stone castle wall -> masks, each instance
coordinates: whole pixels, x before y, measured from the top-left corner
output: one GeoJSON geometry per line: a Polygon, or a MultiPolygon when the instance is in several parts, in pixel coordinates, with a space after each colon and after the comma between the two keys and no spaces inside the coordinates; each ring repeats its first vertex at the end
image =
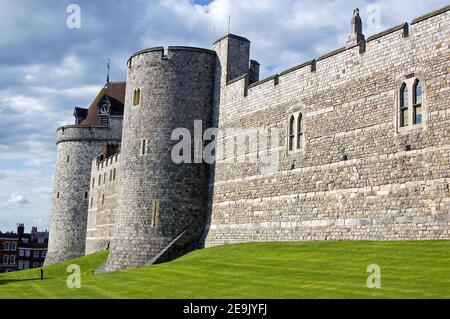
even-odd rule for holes
{"type": "Polygon", "coordinates": [[[91,168],[92,159],[102,151],[103,144],[109,142],[121,142],[121,132],[112,130],[108,127],[93,127],[70,125],[59,128],[56,133],[57,153],[51,218],[48,251],[45,261],[45,266],[83,256],[85,252],[86,230],[87,222],[91,168]]]}
{"type": "Polygon", "coordinates": [[[117,214],[118,196],[119,174],[120,154],[116,154],[100,162],[96,159],[92,162],[89,205],[88,214],[86,242],[86,255],[104,250],[108,248],[113,238],[113,232],[117,214]]]}
{"type": "Polygon", "coordinates": [[[65,126],[57,130],[57,157],[49,248],[46,265],[105,249],[110,245],[110,255],[102,270],[108,271],[172,259],[196,247],[202,234],[204,246],[253,241],[380,239],[450,239],[450,216],[450,11],[447,7],[363,40],[362,34],[353,34],[345,47],[258,82],[259,64],[250,60],[250,41],[239,36],[227,35],[214,43],[214,50],[170,46],[166,56],[162,47],[139,51],[129,59],[123,125],[120,117],[111,119],[109,127],[65,126]],[[223,135],[219,136],[219,148],[225,156],[213,165],[174,163],[170,155],[180,136],[171,136],[175,128],[194,130],[194,120],[203,120],[201,132],[210,127],[218,127],[223,135]],[[399,128],[400,89],[403,83],[412,84],[417,78],[423,85],[423,123],[399,128]],[[288,122],[293,115],[297,118],[301,115],[303,129],[298,149],[288,150],[288,122]],[[269,138],[269,145],[253,149],[252,137],[245,136],[255,128],[280,135],[269,138]],[[121,153],[98,163],[94,159],[108,142],[121,144],[121,153]],[[133,106],[134,91],[140,91],[140,102],[133,106]],[[265,151],[269,151],[269,163],[262,162],[265,151]],[[233,127],[241,132],[230,132],[233,127]],[[244,147],[244,156],[238,153],[244,147]]]}
{"type": "Polygon", "coordinates": [[[108,260],[104,269],[111,270],[144,265],[154,258],[185,230],[189,228],[189,235],[183,238],[185,244],[177,243],[173,252],[168,251],[164,254],[164,258],[172,258],[193,247],[204,226],[207,180],[207,168],[205,164],[175,164],[171,158],[172,147],[178,142],[179,135],[175,137],[176,141],[171,140],[172,131],[177,128],[186,128],[193,132],[194,120],[202,120],[205,129],[211,125],[212,102],[214,89],[215,53],[210,50],[170,46],[165,56],[162,48],[155,48],[141,51],[132,56],[128,62],[128,69],[124,116],[124,123],[120,165],[120,177],[118,211],[115,231],[108,260]],[[141,91],[140,103],[133,106],[133,95],[136,88],[141,91]]]}
{"type": "MultiPolygon", "coordinates": [[[[263,128],[280,131],[280,145],[270,150],[279,153],[279,167],[269,173],[263,163],[217,163],[211,183],[211,210],[206,232],[205,246],[251,241],[268,241],[346,239],[448,239],[450,227],[450,131],[450,14],[448,7],[437,14],[415,20],[411,26],[405,24],[369,38],[366,43],[349,48],[344,48],[249,86],[245,76],[221,84],[220,94],[215,106],[219,128],[263,128]],[[424,86],[424,124],[398,130],[399,91],[402,83],[412,78],[420,79],[424,86]],[[287,152],[287,131],[289,115],[299,113],[303,115],[304,133],[301,151],[287,152]]],[[[226,134],[220,142],[238,137],[226,134]]],[[[218,56],[224,62],[224,52],[219,47],[218,56]]]]}

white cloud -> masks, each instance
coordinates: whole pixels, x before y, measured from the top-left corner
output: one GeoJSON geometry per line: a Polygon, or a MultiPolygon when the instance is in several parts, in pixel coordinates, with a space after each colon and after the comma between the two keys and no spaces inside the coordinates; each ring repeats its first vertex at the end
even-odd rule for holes
{"type": "Polygon", "coordinates": [[[149,1],[146,12],[138,20],[136,28],[141,37],[142,47],[177,45],[209,46],[213,41],[213,27],[217,38],[227,32],[228,16],[231,15],[231,33],[242,35],[252,41],[251,52],[252,57],[261,63],[263,77],[270,75],[269,72],[277,72],[316,57],[345,45],[345,41],[350,31],[350,22],[354,8],[359,7],[363,19],[365,36],[367,36],[403,22],[432,10],[449,4],[445,0],[415,1],[400,1],[340,0],[328,1],[306,0],[280,0],[276,1],[266,0],[216,0],[205,6],[197,5],[188,0],[149,1]],[[375,24],[367,19],[374,17],[374,7],[380,15],[375,24]]]}
{"type": "Polygon", "coordinates": [[[5,209],[10,209],[15,207],[19,207],[30,203],[28,199],[26,198],[24,194],[20,193],[12,193],[11,195],[10,193],[8,200],[7,199],[6,203],[0,204],[0,208],[5,209]]]}
{"type": "Polygon", "coordinates": [[[24,205],[29,203],[28,199],[26,198],[24,194],[18,193],[12,193],[9,198],[8,203],[12,205],[24,205]]]}

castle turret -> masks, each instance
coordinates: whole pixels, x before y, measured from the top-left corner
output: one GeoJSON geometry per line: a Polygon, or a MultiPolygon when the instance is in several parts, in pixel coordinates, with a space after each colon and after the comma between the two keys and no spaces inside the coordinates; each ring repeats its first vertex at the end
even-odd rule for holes
{"type": "MultiPolygon", "coordinates": [[[[216,82],[221,84],[221,86],[225,86],[227,82],[237,77],[245,74],[249,72],[250,62],[250,41],[243,37],[231,34],[229,34],[215,41],[213,46],[218,58],[217,70],[218,80],[216,77],[216,82]]],[[[257,62],[255,61],[252,68],[256,70],[257,66],[257,62]]],[[[259,67],[258,72],[259,74],[259,67]]]]}
{"type": "Polygon", "coordinates": [[[355,46],[365,39],[364,35],[362,31],[362,21],[360,15],[359,9],[358,8],[354,10],[353,16],[351,22],[351,32],[347,41],[346,47],[351,47],[355,46]]]}
{"type": "MultiPolygon", "coordinates": [[[[204,226],[206,206],[207,180],[207,164],[197,163],[176,163],[171,156],[174,145],[178,143],[179,134],[172,135],[175,129],[189,130],[192,135],[195,120],[202,120],[204,129],[210,127],[214,86],[214,76],[216,56],[214,51],[204,49],[183,47],[169,47],[166,56],[162,47],[158,47],[137,52],[128,60],[128,69],[120,168],[119,203],[114,235],[110,248],[110,254],[104,269],[108,271],[172,259],[196,247],[204,226]]],[[[193,139],[190,144],[193,150],[193,139]]]]}
{"type": "Polygon", "coordinates": [[[48,251],[45,261],[45,266],[83,256],[85,251],[86,231],[92,159],[100,153],[105,143],[121,143],[121,121],[123,110],[120,109],[120,101],[114,101],[114,95],[120,100],[120,90],[125,91],[125,83],[104,87],[91,106],[88,115],[80,124],[64,126],[57,129],[56,135],[57,153],[51,218],[48,251]],[[113,118],[112,122],[103,125],[98,121],[101,105],[105,98],[112,101],[109,110],[113,118]]]}

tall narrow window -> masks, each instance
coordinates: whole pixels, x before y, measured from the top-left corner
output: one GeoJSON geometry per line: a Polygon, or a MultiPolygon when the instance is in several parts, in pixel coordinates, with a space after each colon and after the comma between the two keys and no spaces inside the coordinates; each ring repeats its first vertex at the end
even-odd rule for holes
{"type": "Polygon", "coordinates": [[[413,116],[414,124],[418,124],[422,123],[422,86],[420,81],[416,80],[413,87],[413,93],[414,91],[413,98],[413,116]]]}
{"type": "Polygon", "coordinates": [[[142,139],[141,142],[141,155],[146,155],[147,151],[147,141],[146,139],[142,139]]]}
{"type": "Polygon", "coordinates": [[[67,154],[66,160],[67,164],[69,162],[70,158],[69,154],[68,156],[67,154]]]}
{"type": "Polygon", "coordinates": [[[116,168],[114,168],[113,171],[113,181],[115,181],[116,177],[116,168]]]}
{"type": "Polygon", "coordinates": [[[87,190],[84,194],[84,199],[88,199],[88,193],[87,190]]]}
{"type": "Polygon", "coordinates": [[[91,198],[90,201],[90,208],[93,208],[93,198],[91,198]]]}
{"type": "Polygon", "coordinates": [[[409,94],[407,86],[404,82],[400,90],[400,127],[404,127],[408,126],[408,105],[409,107],[408,94],[409,94]]]}
{"type": "Polygon", "coordinates": [[[298,116],[297,123],[297,149],[301,149],[302,148],[303,134],[303,120],[301,112],[298,116]]]}
{"type": "Polygon", "coordinates": [[[159,225],[159,215],[160,203],[160,199],[153,199],[152,202],[152,218],[151,223],[152,227],[158,227],[159,225]]]}
{"type": "Polygon", "coordinates": [[[95,177],[93,177],[92,182],[92,189],[96,188],[95,187],[95,177]]]}
{"type": "Polygon", "coordinates": [[[294,124],[295,122],[293,114],[290,118],[289,123],[289,135],[288,137],[289,151],[292,151],[294,146],[294,139],[295,135],[294,130],[294,124]]]}
{"type": "Polygon", "coordinates": [[[139,105],[140,103],[140,89],[138,88],[133,91],[133,106],[139,105]]]}
{"type": "Polygon", "coordinates": [[[102,194],[102,207],[104,205],[105,201],[105,194],[102,194]]]}
{"type": "Polygon", "coordinates": [[[59,199],[60,195],[59,190],[56,195],[56,198],[59,199]]]}
{"type": "Polygon", "coordinates": [[[101,179],[102,175],[100,173],[98,180],[98,184],[100,187],[101,183],[101,179]]]}

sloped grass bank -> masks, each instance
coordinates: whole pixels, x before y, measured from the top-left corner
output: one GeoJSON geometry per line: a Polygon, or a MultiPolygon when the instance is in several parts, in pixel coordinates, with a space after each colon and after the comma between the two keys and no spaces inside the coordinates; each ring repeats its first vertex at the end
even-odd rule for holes
{"type": "Polygon", "coordinates": [[[107,252],[98,253],[56,265],[45,267],[45,280],[40,280],[39,268],[0,275],[0,298],[450,298],[450,241],[347,241],[335,242],[318,242],[255,243],[228,245],[194,251],[178,259],[168,263],[109,273],[94,274],[94,270],[100,266],[107,258],[107,252]],[[381,289],[369,289],[366,284],[369,274],[366,267],[372,264],[380,265],[381,270],[381,289]],[[69,275],[66,271],[69,264],[79,265],[81,270],[81,288],[68,289],[66,282],[69,275]]]}

